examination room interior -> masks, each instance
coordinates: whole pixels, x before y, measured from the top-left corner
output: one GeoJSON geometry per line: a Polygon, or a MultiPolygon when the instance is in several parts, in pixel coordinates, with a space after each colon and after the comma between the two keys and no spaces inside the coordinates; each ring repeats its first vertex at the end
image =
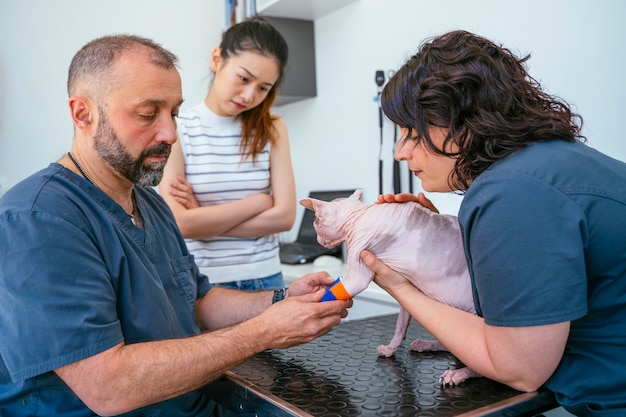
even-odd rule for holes
{"type": "MultiPolygon", "coordinates": [[[[383,192],[393,192],[392,176],[394,129],[388,119],[383,122],[382,145],[378,114],[376,71],[384,71],[385,79],[414,53],[422,39],[456,29],[465,29],[499,42],[520,54],[531,53],[528,70],[548,91],[569,101],[584,118],[584,132],[590,146],[626,162],[626,142],[621,136],[626,81],[622,71],[626,58],[623,42],[626,38],[626,2],[619,0],[588,1],[584,0],[530,0],[522,2],[444,0],[435,2],[415,0],[266,0],[258,4],[274,4],[267,9],[313,21],[314,39],[316,96],[273,108],[274,112],[285,119],[289,132],[298,199],[306,197],[311,190],[363,188],[363,202],[373,202],[379,191],[379,160],[383,161],[383,192]]],[[[134,33],[153,38],[177,54],[180,59],[185,109],[204,99],[211,78],[208,59],[226,25],[225,0],[186,0],[175,3],[163,0],[147,0],[94,2],[29,0],[24,1],[2,0],[0,20],[0,194],[22,179],[60,157],[71,146],[72,126],[67,107],[66,79],[69,62],[74,53],[90,39],[109,33],[134,33]]],[[[462,197],[454,194],[430,194],[431,198],[443,213],[456,214],[462,197]]],[[[303,210],[300,206],[294,227],[279,237],[284,241],[294,240],[303,210]]],[[[401,189],[406,192],[410,185],[408,167],[400,165],[401,189]]],[[[413,181],[413,192],[420,192],[419,181],[413,181]]]]}
{"type": "MultiPolygon", "coordinates": [[[[626,142],[619,126],[624,116],[626,47],[622,44],[626,39],[626,2],[619,0],[531,0],[511,2],[498,0],[439,0],[266,0],[280,16],[313,21],[316,95],[273,108],[274,113],[282,117],[288,126],[298,201],[311,191],[362,188],[364,202],[374,202],[382,185],[383,192],[395,191],[392,178],[394,127],[387,119],[379,126],[377,71],[382,71],[385,80],[413,54],[424,39],[454,29],[466,29],[502,44],[520,55],[531,54],[527,70],[550,93],[562,97],[584,118],[583,132],[591,146],[619,160],[626,161],[626,142]],[[383,182],[379,185],[379,160],[383,167],[383,182]]],[[[186,109],[204,100],[210,81],[209,57],[226,26],[225,0],[184,0],[177,2],[162,0],[108,0],[104,3],[69,0],[0,0],[0,195],[14,184],[57,159],[71,147],[72,125],[67,106],[66,80],[68,65],[75,52],[89,40],[106,34],[132,33],[152,38],[179,56],[186,109]]],[[[442,212],[456,215],[463,196],[452,194],[427,194],[442,212]]],[[[404,163],[400,165],[400,191],[421,192],[419,181],[409,181],[410,173],[404,163]]],[[[304,208],[300,207],[293,229],[280,235],[281,242],[295,239],[304,208]]]]}

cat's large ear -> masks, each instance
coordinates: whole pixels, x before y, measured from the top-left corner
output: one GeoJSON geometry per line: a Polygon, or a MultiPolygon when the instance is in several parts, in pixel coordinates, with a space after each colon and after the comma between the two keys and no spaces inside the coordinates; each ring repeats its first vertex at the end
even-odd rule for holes
{"type": "Polygon", "coordinates": [[[363,191],[362,189],[356,189],[353,193],[349,198],[349,199],[354,200],[361,201],[362,197],[363,191]]]}
{"type": "Polygon", "coordinates": [[[300,204],[306,208],[314,211],[317,217],[319,213],[319,210],[326,204],[328,204],[328,202],[312,198],[307,198],[300,200],[300,204]]]}
{"type": "Polygon", "coordinates": [[[313,200],[310,198],[301,199],[299,203],[306,208],[311,210],[315,210],[313,200]]]}
{"type": "Polygon", "coordinates": [[[313,210],[317,215],[317,210],[326,202],[321,200],[318,200],[314,198],[307,197],[300,200],[300,204],[309,209],[309,210],[313,210]]]}

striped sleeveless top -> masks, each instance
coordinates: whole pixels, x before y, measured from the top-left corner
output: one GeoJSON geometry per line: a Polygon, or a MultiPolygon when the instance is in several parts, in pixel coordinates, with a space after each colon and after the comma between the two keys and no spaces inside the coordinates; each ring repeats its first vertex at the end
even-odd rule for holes
{"type": "MultiPolygon", "coordinates": [[[[261,192],[270,193],[270,144],[259,154],[254,164],[251,158],[243,160],[240,147],[241,131],[241,123],[234,117],[223,117],[215,115],[202,103],[178,115],[178,130],[185,162],[186,179],[193,187],[196,198],[201,206],[217,205],[240,199],[249,195],[261,192]]],[[[278,239],[276,234],[251,238],[236,238],[220,236],[200,240],[186,239],[187,245],[202,273],[208,276],[210,283],[218,283],[263,278],[280,272],[281,268],[278,252],[278,239]]]]}

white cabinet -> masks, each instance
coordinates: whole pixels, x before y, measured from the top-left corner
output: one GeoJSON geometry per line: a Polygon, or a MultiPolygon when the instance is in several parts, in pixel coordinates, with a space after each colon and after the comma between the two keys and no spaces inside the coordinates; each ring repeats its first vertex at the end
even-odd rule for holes
{"type": "Polygon", "coordinates": [[[257,14],[268,16],[309,20],[315,20],[356,1],[357,0],[256,0],[256,10],[257,14]]]}
{"type": "Polygon", "coordinates": [[[283,81],[279,87],[278,94],[275,102],[276,106],[315,97],[317,92],[315,57],[314,22],[309,20],[268,16],[262,16],[268,21],[285,37],[289,50],[289,57],[283,81]]]}
{"type": "Polygon", "coordinates": [[[284,80],[279,90],[275,105],[278,106],[314,97],[317,93],[315,58],[315,48],[314,21],[357,0],[244,0],[246,6],[255,1],[256,14],[263,16],[278,29],[285,38],[289,48],[289,57],[284,80]]]}

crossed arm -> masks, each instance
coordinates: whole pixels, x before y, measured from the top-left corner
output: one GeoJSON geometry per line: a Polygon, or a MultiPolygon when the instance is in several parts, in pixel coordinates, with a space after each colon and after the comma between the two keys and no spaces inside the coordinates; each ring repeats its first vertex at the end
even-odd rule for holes
{"type": "Polygon", "coordinates": [[[172,210],[181,231],[186,238],[199,239],[215,236],[248,237],[255,237],[289,230],[293,225],[296,213],[296,196],[287,129],[281,118],[274,122],[279,135],[270,148],[270,179],[271,195],[264,193],[257,193],[236,201],[212,206],[199,206],[191,186],[185,179],[185,165],[180,140],[174,144],[159,188],[160,195],[165,199],[172,210]]]}

